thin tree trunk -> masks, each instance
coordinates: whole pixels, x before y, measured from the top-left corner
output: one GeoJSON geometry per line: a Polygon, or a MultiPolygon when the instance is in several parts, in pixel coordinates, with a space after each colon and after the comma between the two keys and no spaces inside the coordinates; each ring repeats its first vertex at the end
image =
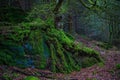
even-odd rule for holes
{"type": "Polygon", "coordinates": [[[56,28],[58,28],[58,24],[60,20],[60,17],[58,17],[59,11],[59,10],[61,7],[64,0],[59,0],[56,6],[55,7],[53,13],[54,11],[54,17],[55,15],[54,20],[54,24],[56,28]]]}

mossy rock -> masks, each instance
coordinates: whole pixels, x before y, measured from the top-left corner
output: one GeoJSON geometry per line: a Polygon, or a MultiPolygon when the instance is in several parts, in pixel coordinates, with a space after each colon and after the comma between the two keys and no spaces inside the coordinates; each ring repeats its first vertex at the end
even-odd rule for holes
{"type": "Polygon", "coordinates": [[[25,78],[23,79],[25,80],[41,80],[38,78],[33,76],[29,76],[25,78]]]}

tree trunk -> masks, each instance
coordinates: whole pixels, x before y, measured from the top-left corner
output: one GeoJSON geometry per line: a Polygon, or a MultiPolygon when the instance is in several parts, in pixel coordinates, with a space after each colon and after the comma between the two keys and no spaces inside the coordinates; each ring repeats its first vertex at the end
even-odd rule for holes
{"type": "Polygon", "coordinates": [[[59,12],[59,10],[61,7],[64,0],[59,0],[56,6],[55,7],[53,13],[54,11],[54,24],[56,28],[57,29],[58,29],[58,25],[62,18],[60,17],[62,16],[58,16],[59,12]]]}

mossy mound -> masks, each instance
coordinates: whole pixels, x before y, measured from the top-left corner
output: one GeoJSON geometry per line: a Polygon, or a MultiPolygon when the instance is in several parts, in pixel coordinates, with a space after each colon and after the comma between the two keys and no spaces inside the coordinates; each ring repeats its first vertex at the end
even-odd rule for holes
{"type": "MultiPolygon", "coordinates": [[[[18,45],[18,46],[20,45],[24,48],[23,50],[24,54],[22,55],[26,60],[26,58],[30,58],[33,62],[31,65],[37,68],[46,69],[48,69],[54,72],[57,72],[68,73],[75,70],[79,70],[83,67],[88,67],[100,62],[102,62],[102,60],[98,52],[94,50],[84,46],[80,45],[80,43],[75,41],[74,38],[67,34],[62,30],[58,30],[53,27],[53,26],[54,25],[50,26],[52,21],[50,21],[46,20],[46,22],[41,20],[37,20],[39,21],[39,24],[36,22],[35,21],[30,23],[24,23],[18,26],[20,27],[14,27],[14,34],[13,32],[11,36],[8,36],[4,37],[4,40],[1,40],[0,44],[1,43],[9,39],[10,40],[14,43],[18,45]],[[84,61],[87,60],[88,60],[88,62],[84,61]],[[95,62],[91,62],[95,60],[95,62]],[[88,57],[87,58],[87,59],[84,58],[88,57]],[[25,57],[28,56],[30,57],[25,57]],[[88,64],[89,63],[91,64],[88,64]],[[87,64],[89,65],[86,65],[87,64]]],[[[8,62],[10,61],[6,61],[6,64],[13,64],[8,62]]],[[[0,55],[3,55],[4,53],[5,52],[1,50],[2,52],[0,55]]],[[[3,62],[4,59],[3,58],[0,62],[0,63],[3,62]]],[[[6,46],[5,49],[9,50],[8,46],[7,48],[6,46]]],[[[14,56],[12,55],[9,56],[12,57],[14,56]]],[[[11,58],[9,59],[15,61],[11,58]]],[[[15,48],[14,50],[16,51],[15,48]]],[[[20,65],[22,65],[21,63],[20,65]]],[[[12,44],[11,45],[12,47],[12,44]]]]}

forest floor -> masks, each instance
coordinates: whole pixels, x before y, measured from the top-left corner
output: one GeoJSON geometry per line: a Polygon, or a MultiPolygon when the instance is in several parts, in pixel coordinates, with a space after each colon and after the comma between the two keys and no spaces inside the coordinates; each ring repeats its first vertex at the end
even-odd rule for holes
{"type": "Polygon", "coordinates": [[[41,80],[120,80],[120,69],[116,69],[116,64],[120,64],[120,50],[119,50],[115,47],[112,48],[108,50],[102,48],[98,46],[97,47],[98,42],[93,40],[85,39],[81,37],[78,37],[77,40],[78,42],[82,42],[83,44],[96,50],[100,52],[102,57],[103,57],[104,61],[104,65],[99,64],[99,65],[97,64],[87,68],[83,68],[79,71],[73,72],[69,74],[53,73],[49,71],[45,70],[40,70],[31,68],[21,69],[14,67],[0,66],[0,80],[23,80],[23,78],[27,76],[31,76],[31,75],[33,76],[40,77],[41,80]],[[2,78],[4,77],[5,79],[2,78]]]}

